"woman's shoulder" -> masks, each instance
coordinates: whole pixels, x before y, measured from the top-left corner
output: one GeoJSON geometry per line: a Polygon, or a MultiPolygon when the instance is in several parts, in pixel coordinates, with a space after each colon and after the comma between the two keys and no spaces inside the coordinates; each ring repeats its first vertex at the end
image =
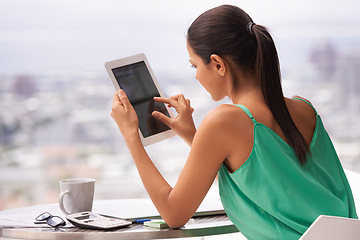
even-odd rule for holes
{"type": "Polygon", "coordinates": [[[316,125],[316,118],[317,114],[310,101],[304,98],[297,96],[294,97],[290,99],[286,97],[285,101],[287,106],[290,114],[295,124],[300,131],[308,142],[310,142],[316,125]]]}
{"type": "Polygon", "coordinates": [[[243,164],[249,156],[251,152],[253,144],[253,134],[254,124],[247,114],[238,106],[229,104],[224,104],[217,107],[207,114],[205,118],[202,122],[197,132],[208,139],[216,140],[216,149],[221,149],[225,152],[226,158],[226,163],[230,170],[233,172],[243,164]]]}
{"type": "Polygon", "coordinates": [[[308,104],[306,105],[311,105],[312,107],[312,104],[309,99],[307,99],[303,97],[296,95],[295,95],[290,98],[286,98],[284,99],[291,100],[297,102],[302,102],[308,104]]]}
{"type": "Polygon", "coordinates": [[[288,108],[291,114],[291,111],[300,113],[301,115],[304,114],[309,117],[313,117],[316,114],[315,109],[310,101],[307,99],[296,95],[291,98],[285,98],[285,101],[288,108]]]}
{"type": "Polygon", "coordinates": [[[234,120],[237,122],[249,119],[249,118],[245,112],[239,107],[231,104],[221,104],[215,108],[207,114],[204,120],[207,121],[214,123],[220,124],[224,124],[233,122],[234,120]]]}
{"type": "Polygon", "coordinates": [[[240,108],[234,105],[228,104],[223,104],[218,106],[208,113],[203,120],[199,128],[201,127],[209,129],[213,129],[215,131],[221,130],[223,132],[234,133],[235,130],[238,133],[248,128],[253,126],[252,122],[245,112],[240,108]]]}

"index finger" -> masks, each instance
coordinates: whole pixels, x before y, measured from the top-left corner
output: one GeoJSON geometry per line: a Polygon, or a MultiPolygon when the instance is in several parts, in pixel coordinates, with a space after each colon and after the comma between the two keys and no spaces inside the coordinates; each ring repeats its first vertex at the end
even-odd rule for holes
{"type": "Polygon", "coordinates": [[[173,98],[159,97],[154,97],[154,99],[155,101],[165,103],[170,105],[174,107],[175,109],[181,107],[181,105],[178,101],[173,98]]]}
{"type": "Polygon", "coordinates": [[[170,97],[174,99],[178,101],[180,100],[178,99],[184,98],[184,95],[182,94],[178,94],[170,97]]]}

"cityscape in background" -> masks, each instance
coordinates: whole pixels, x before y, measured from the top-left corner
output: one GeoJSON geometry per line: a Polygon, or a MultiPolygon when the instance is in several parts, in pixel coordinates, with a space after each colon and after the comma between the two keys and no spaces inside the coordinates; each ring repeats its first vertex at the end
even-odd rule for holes
{"type": "MultiPolygon", "coordinates": [[[[354,0],[331,1],[331,5],[321,0],[284,1],[213,0],[199,1],[139,0],[135,1],[115,0],[76,1],[68,0],[0,0],[0,210],[32,205],[57,202],[60,191],[59,180],[78,176],[96,178],[95,199],[141,198],[148,197],[120,132],[110,116],[112,100],[115,89],[104,67],[104,62],[144,52],[166,97],[181,93],[191,100],[195,123],[198,128],[205,115],[219,104],[231,102],[226,99],[216,104],[195,78],[195,70],[190,67],[186,46],[186,30],[197,16],[210,8],[223,4],[234,4],[244,9],[252,18],[255,23],[268,27],[278,49],[285,96],[299,95],[310,100],[320,115],[337,151],[344,168],[360,173],[360,30],[360,1],[354,0]]],[[[146,147],[148,154],[170,184],[174,185],[191,149],[177,136],[146,147]]],[[[218,199],[218,190],[216,180],[208,195],[218,199]]]]}
{"type": "MultiPolygon", "coordinates": [[[[0,75],[0,209],[36,204],[56,202],[59,194],[59,180],[74,177],[90,177],[96,179],[96,190],[95,199],[134,198],[148,197],[146,193],[122,137],[110,115],[112,97],[115,90],[104,68],[104,72],[73,72],[57,74],[30,75],[0,75]]],[[[299,95],[309,99],[320,114],[338,153],[344,168],[360,173],[360,48],[353,51],[340,51],[330,41],[314,46],[308,54],[308,63],[301,69],[282,68],[284,94],[288,96],[299,95]]],[[[205,115],[218,104],[230,102],[226,100],[215,104],[194,77],[195,71],[190,70],[184,73],[155,72],[159,83],[167,96],[182,93],[191,100],[192,105],[195,109],[194,116],[197,127],[205,115]]],[[[171,184],[175,183],[189,152],[189,147],[177,136],[159,143],[146,147],[151,158],[171,184]]],[[[216,182],[210,193],[217,196],[216,182]]]]}

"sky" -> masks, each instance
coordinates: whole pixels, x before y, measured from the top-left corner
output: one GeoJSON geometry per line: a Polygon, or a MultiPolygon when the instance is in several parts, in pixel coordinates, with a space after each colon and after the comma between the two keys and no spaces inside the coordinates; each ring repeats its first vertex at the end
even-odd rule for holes
{"type": "Polygon", "coordinates": [[[286,66],[301,64],[306,60],[309,49],[324,41],[332,41],[339,47],[349,51],[353,48],[359,48],[360,42],[360,16],[357,12],[360,8],[360,1],[354,0],[331,1],[317,0],[292,1],[278,0],[235,1],[193,0],[133,0],[129,1],[117,0],[60,0],[0,0],[0,75],[32,74],[86,70],[91,71],[104,71],[104,62],[143,52],[146,54],[154,70],[159,71],[178,72],[189,65],[186,47],[186,32],[192,21],[201,13],[213,7],[223,4],[232,4],[243,8],[253,19],[255,23],[267,26],[274,38],[278,48],[281,63],[286,66]]]}

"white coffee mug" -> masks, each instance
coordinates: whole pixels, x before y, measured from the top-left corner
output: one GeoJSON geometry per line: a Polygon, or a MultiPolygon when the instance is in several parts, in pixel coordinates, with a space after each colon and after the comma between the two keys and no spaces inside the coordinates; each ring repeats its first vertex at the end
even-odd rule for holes
{"type": "Polygon", "coordinates": [[[95,179],[85,178],[73,178],[60,181],[60,186],[61,192],[59,196],[59,204],[60,208],[64,214],[68,215],[74,213],[86,211],[91,211],[93,202],[94,193],[95,179]]]}

